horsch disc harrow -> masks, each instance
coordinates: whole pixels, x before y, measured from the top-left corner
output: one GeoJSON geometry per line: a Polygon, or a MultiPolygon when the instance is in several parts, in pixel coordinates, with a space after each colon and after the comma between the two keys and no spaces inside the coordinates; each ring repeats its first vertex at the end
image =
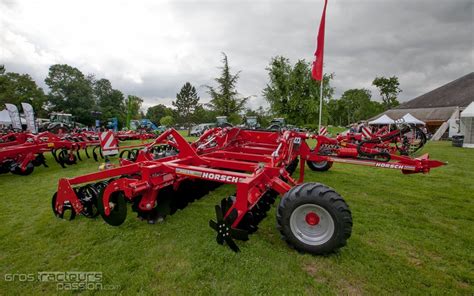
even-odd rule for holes
{"type": "Polygon", "coordinates": [[[324,254],[332,252],[345,245],[352,232],[352,216],[348,205],[335,190],[321,183],[304,183],[305,161],[311,169],[318,171],[328,170],[336,162],[400,170],[404,173],[427,173],[433,168],[441,166],[443,162],[429,159],[427,154],[417,158],[397,153],[391,147],[392,135],[379,141],[371,140],[349,141],[293,131],[264,131],[235,128],[215,128],[207,131],[195,142],[189,143],[175,130],[169,129],[156,138],[152,143],[131,152],[120,153],[120,166],[77,177],[60,179],[57,192],[53,196],[53,212],[57,217],[71,219],[80,214],[92,218],[99,214],[109,225],[118,226],[125,222],[129,207],[142,219],[152,223],[168,216],[223,184],[230,184],[236,187],[235,194],[224,198],[215,208],[215,217],[209,220],[209,226],[215,231],[217,243],[228,246],[235,251],[240,251],[235,240],[246,240],[258,230],[259,224],[267,215],[268,211],[281,195],[277,208],[277,226],[283,238],[295,249],[313,254],[324,254]],[[291,175],[299,165],[299,180],[294,180],[291,175]],[[307,145],[310,139],[317,140],[314,148],[307,145]]]}

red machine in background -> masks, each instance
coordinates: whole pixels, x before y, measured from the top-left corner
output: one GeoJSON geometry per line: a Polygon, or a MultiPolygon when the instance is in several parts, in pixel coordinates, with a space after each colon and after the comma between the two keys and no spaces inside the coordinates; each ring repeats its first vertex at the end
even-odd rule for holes
{"type": "Polygon", "coordinates": [[[0,173],[4,173],[11,172],[18,175],[28,175],[32,173],[35,166],[43,165],[47,167],[43,153],[51,152],[55,160],[62,166],[75,164],[77,159],[81,159],[79,151],[84,148],[88,157],[87,147],[98,144],[98,141],[85,134],[72,134],[61,138],[49,132],[43,132],[35,135],[35,134],[21,132],[19,133],[12,133],[5,136],[8,141],[4,141],[0,143],[0,173]]]}
{"type": "Polygon", "coordinates": [[[292,131],[262,131],[233,128],[215,128],[205,132],[196,142],[189,144],[176,130],[170,129],[160,135],[154,142],[139,150],[134,159],[121,159],[118,167],[73,178],[63,178],[59,180],[58,189],[52,200],[53,211],[57,217],[72,219],[79,213],[92,218],[100,214],[109,225],[120,226],[126,219],[128,202],[138,216],[151,222],[172,214],[194,200],[203,196],[221,184],[233,184],[236,188],[236,194],[223,199],[220,204],[215,206],[216,220],[210,220],[209,225],[216,231],[218,244],[227,244],[234,252],[239,250],[233,239],[247,240],[249,235],[257,230],[259,222],[263,219],[278,195],[282,196],[277,211],[278,228],[285,240],[296,249],[314,254],[326,254],[344,246],[352,231],[352,216],[348,206],[340,195],[333,189],[319,183],[303,183],[305,161],[312,170],[325,171],[335,162],[347,163],[400,170],[404,173],[427,173],[433,168],[441,166],[443,162],[429,159],[427,154],[417,158],[392,153],[384,148],[386,144],[363,141],[356,143],[347,143],[322,136],[292,131]],[[300,162],[299,180],[295,180],[290,176],[300,162]],[[311,139],[316,139],[316,145],[312,149],[306,142],[311,139]]]}
{"type": "MultiPolygon", "coordinates": [[[[99,157],[104,158],[100,144],[98,132],[78,130],[74,130],[69,133],[59,135],[48,132],[41,132],[37,134],[26,132],[9,132],[0,136],[0,174],[10,172],[17,175],[28,175],[32,173],[35,166],[46,165],[44,154],[50,152],[57,163],[58,163],[64,168],[68,165],[76,164],[78,160],[82,160],[80,151],[84,150],[88,159],[90,157],[88,148],[92,146],[92,154],[94,159],[98,162],[99,157]]],[[[134,159],[138,151],[138,149],[147,145],[146,140],[156,137],[156,135],[133,132],[127,133],[127,137],[121,140],[127,140],[134,139],[143,141],[139,144],[120,147],[121,155],[126,155],[128,159],[134,159]]],[[[121,138],[122,133],[117,133],[117,138],[121,138]]]]}
{"type": "Polygon", "coordinates": [[[425,133],[419,128],[413,125],[402,124],[398,124],[397,128],[390,130],[389,127],[385,126],[373,132],[370,127],[363,127],[361,133],[347,133],[344,135],[339,135],[335,138],[342,146],[346,143],[360,144],[366,147],[375,147],[380,150],[392,154],[409,155],[413,155],[421,149],[426,144],[427,140],[425,133]]]}

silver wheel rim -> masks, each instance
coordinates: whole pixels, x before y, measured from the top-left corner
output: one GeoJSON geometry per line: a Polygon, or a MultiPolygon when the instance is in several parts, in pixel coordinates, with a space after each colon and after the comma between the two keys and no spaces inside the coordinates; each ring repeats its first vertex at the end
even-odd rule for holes
{"type": "Polygon", "coordinates": [[[323,161],[317,162],[313,161],[312,163],[315,167],[320,168],[322,168],[326,166],[327,165],[327,161],[323,161]]]}
{"type": "Polygon", "coordinates": [[[330,240],[334,233],[335,228],[333,219],[329,212],[320,206],[313,204],[305,204],[296,208],[292,213],[290,217],[290,227],[292,232],[297,239],[306,244],[314,246],[321,245],[330,240]],[[317,224],[312,225],[307,222],[308,217],[314,217],[315,214],[318,218],[317,224]]]}

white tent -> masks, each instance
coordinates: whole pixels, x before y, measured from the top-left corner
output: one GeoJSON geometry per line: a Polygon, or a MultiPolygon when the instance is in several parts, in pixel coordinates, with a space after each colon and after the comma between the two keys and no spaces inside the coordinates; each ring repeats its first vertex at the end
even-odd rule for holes
{"type": "Polygon", "coordinates": [[[0,111],[0,124],[6,125],[10,125],[11,123],[11,119],[7,110],[5,109],[0,111]]]}
{"type": "Polygon", "coordinates": [[[406,113],[402,118],[405,123],[408,123],[418,125],[425,125],[425,122],[422,121],[416,118],[412,115],[410,113],[406,113]]]}
{"type": "Polygon", "coordinates": [[[388,116],[384,114],[380,117],[374,120],[369,122],[369,125],[384,125],[393,124],[396,122],[388,116]]]}
{"type": "Polygon", "coordinates": [[[464,136],[464,138],[463,147],[468,148],[474,148],[474,101],[469,104],[467,108],[462,111],[460,117],[461,128],[461,132],[464,136]]]}
{"type": "MultiPolygon", "coordinates": [[[[12,122],[10,116],[8,112],[8,110],[4,109],[6,110],[0,110],[0,123],[1,125],[5,125],[7,126],[12,124],[12,122]]],[[[24,115],[20,115],[20,118],[21,124],[26,124],[26,120],[22,117],[24,115]]]]}

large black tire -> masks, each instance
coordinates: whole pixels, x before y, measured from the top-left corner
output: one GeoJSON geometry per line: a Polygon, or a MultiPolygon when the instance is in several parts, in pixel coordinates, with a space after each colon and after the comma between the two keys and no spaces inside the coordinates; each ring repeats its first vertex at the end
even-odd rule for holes
{"type": "Polygon", "coordinates": [[[51,133],[55,134],[59,134],[59,133],[61,129],[63,133],[67,133],[71,130],[70,129],[69,127],[65,125],[61,126],[60,124],[54,124],[56,125],[51,125],[47,128],[51,133]]]}
{"type": "Polygon", "coordinates": [[[333,163],[328,161],[317,162],[309,161],[308,159],[307,163],[308,167],[313,171],[327,171],[331,168],[333,163]]]}
{"type": "Polygon", "coordinates": [[[277,131],[281,129],[281,126],[277,124],[274,124],[270,126],[266,129],[272,131],[277,131]]]}
{"type": "Polygon", "coordinates": [[[317,255],[330,253],[346,245],[347,239],[351,236],[352,226],[352,216],[349,208],[341,196],[332,189],[320,183],[305,183],[296,186],[289,190],[281,199],[277,212],[277,226],[282,235],[283,239],[291,246],[297,250],[317,255]]]}

